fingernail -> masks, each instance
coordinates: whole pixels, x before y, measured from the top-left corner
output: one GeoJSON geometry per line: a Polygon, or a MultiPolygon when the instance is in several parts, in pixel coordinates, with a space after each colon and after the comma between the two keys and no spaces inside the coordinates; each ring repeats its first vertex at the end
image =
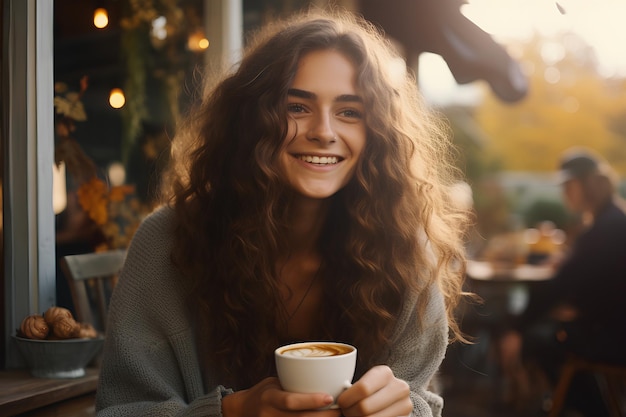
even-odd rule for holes
{"type": "Polygon", "coordinates": [[[334,398],[330,395],[326,395],[323,399],[326,404],[330,404],[334,402],[334,398]]]}

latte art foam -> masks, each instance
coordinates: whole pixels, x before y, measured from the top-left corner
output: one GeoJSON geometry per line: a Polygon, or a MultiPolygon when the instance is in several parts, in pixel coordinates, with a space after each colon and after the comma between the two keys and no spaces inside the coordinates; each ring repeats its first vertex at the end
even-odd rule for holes
{"type": "Polygon", "coordinates": [[[286,356],[297,357],[324,357],[342,355],[350,352],[352,350],[348,347],[339,345],[327,344],[312,344],[310,345],[295,347],[281,351],[281,354],[286,356]]]}

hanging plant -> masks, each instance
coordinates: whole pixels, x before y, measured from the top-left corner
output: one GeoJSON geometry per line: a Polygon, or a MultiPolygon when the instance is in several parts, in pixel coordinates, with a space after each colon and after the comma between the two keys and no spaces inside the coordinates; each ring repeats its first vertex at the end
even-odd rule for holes
{"type": "Polygon", "coordinates": [[[179,114],[178,93],[183,80],[181,68],[186,62],[181,62],[177,54],[171,52],[181,48],[172,47],[187,30],[183,10],[179,6],[180,0],[125,0],[120,26],[122,31],[121,49],[127,76],[124,87],[127,98],[126,106],[122,110],[123,129],[122,146],[122,160],[126,164],[136,141],[143,135],[142,126],[155,120],[165,125],[173,125],[179,114]],[[153,85],[156,81],[159,86],[160,93],[156,105],[153,98],[148,100],[148,91],[154,92],[153,85]],[[162,110],[157,112],[154,108],[162,103],[162,110]]]}

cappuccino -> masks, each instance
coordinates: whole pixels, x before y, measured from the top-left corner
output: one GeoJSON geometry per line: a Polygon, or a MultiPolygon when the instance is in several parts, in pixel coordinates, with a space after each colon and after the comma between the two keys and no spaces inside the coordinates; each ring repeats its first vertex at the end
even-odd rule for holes
{"type": "Polygon", "coordinates": [[[312,343],[310,344],[288,347],[280,351],[280,354],[287,356],[298,357],[324,357],[342,355],[350,352],[354,349],[350,346],[340,344],[328,343],[312,343]]]}
{"type": "MultiPolygon", "coordinates": [[[[282,387],[286,391],[300,393],[328,393],[336,400],[342,392],[350,387],[354,374],[356,365],[357,349],[353,346],[335,342],[312,341],[301,343],[297,343],[280,347],[275,350],[275,357],[277,374],[282,387]]],[[[326,408],[337,408],[336,403],[326,408]]]]}

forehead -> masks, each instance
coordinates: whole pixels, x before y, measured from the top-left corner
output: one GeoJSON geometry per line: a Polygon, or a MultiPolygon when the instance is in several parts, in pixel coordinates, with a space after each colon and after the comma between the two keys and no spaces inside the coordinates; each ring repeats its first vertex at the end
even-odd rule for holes
{"type": "Polygon", "coordinates": [[[343,54],[335,50],[330,49],[328,50],[319,50],[308,52],[300,58],[296,72],[292,83],[292,87],[308,86],[319,88],[342,88],[350,91],[343,91],[343,93],[352,92],[356,91],[356,84],[355,67],[351,61],[343,54]]]}

